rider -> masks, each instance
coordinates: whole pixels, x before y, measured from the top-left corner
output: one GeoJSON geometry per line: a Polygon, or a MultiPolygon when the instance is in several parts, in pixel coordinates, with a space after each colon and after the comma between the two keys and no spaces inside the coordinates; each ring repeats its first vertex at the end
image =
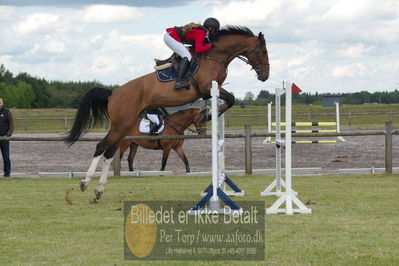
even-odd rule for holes
{"type": "Polygon", "coordinates": [[[150,126],[149,133],[150,135],[154,135],[157,133],[158,129],[162,127],[163,123],[162,119],[159,118],[161,117],[165,117],[170,114],[163,108],[159,108],[161,109],[148,109],[146,112],[146,116],[147,118],[150,122],[150,126]]]}
{"type": "Polygon", "coordinates": [[[188,88],[190,85],[186,77],[186,73],[190,65],[191,55],[184,45],[185,44],[190,44],[194,45],[194,49],[195,53],[202,53],[207,51],[211,49],[212,47],[210,43],[204,44],[205,38],[210,34],[214,34],[220,29],[220,24],[218,20],[214,18],[210,17],[205,20],[203,25],[195,23],[190,23],[184,26],[180,27],[173,27],[166,29],[166,33],[164,35],[164,40],[167,46],[172,49],[175,53],[179,55],[182,59],[180,63],[178,71],[178,75],[174,87],[175,89],[188,88]]]}

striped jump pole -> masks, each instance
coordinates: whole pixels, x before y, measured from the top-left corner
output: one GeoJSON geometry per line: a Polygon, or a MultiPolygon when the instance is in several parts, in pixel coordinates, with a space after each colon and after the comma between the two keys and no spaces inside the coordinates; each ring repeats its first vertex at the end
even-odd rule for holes
{"type": "Polygon", "coordinates": [[[220,174],[219,168],[221,161],[221,157],[220,156],[224,142],[224,139],[220,140],[218,134],[218,101],[219,93],[218,84],[216,81],[212,81],[211,95],[212,99],[211,101],[212,105],[212,176],[212,185],[206,190],[206,194],[188,213],[193,215],[210,214],[232,214],[237,215],[242,213],[244,211],[222,190],[224,181],[220,174]],[[225,202],[225,206],[221,207],[221,201],[225,202]],[[209,202],[208,206],[205,205],[209,202]]]}
{"type": "Polygon", "coordinates": [[[291,115],[292,107],[291,109],[292,101],[292,89],[296,88],[300,89],[294,84],[290,82],[286,85],[286,89],[283,82],[283,88],[285,88],[286,102],[286,115],[285,119],[286,121],[286,125],[285,144],[285,191],[280,193],[280,195],[276,202],[269,208],[266,208],[266,214],[271,214],[284,213],[288,215],[291,215],[295,213],[302,213],[311,214],[311,209],[307,208],[297,197],[295,193],[292,188],[292,180],[291,157],[291,127],[292,113],[291,115]],[[283,204],[286,207],[282,207],[283,204]],[[293,207],[296,206],[296,208],[293,207]]]}
{"type": "MultiPolygon", "coordinates": [[[[335,129],[302,129],[300,130],[296,129],[291,131],[291,133],[340,133],[340,117],[339,102],[335,102],[336,111],[335,112],[336,122],[291,122],[291,126],[296,127],[335,127],[335,129]]],[[[338,136],[335,141],[320,141],[316,140],[312,141],[297,141],[291,142],[294,144],[308,144],[310,143],[315,144],[338,143],[342,143],[346,141],[342,136],[338,136]]],[[[271,115],[271,107],[272,103],[268,103],[268,124],[267,133],[275,133],[276,131],[271,128],[277,126],[278,122],[272,122],[271,115]]],[[[263,143],[266,144],[276,144],[271,139],[271,137],[267,137],[263,143]]],[[[280,122],[280,126],[286,127],[286,122],[280,122]]],[[[285,134],[286,132],[284,129],[279,132],[285,134]]],[[[277,113],[277,106],[276,111],[277,113]]],[[[276,99],[277,102],[277,96],[276,99]]]]}
{"type": "MultiPolygon", "coordinates": [[[[291,144],[331,144],[340,143],[340,141],[336,140],[293,140],[292,139],[291,144]]],[[[271,141],[271,144],[275,144],[278,142],[274,141],[271,141]]]]}
{"type": "MultiPolygon", "coordinates": [[[[336,126],[336,122],[291,122],[291,126],[295,126],[302,127],[306,126],[310,127],[321,126],[321,127],[326,126],[324,127],[332,126],[336,126]]],[[[286,126],[286,122],[281,122],[281,126],[286,126]]],[[[272,122],[272,126],[276,126],[276,123],[278,122],[272,122]]]]}

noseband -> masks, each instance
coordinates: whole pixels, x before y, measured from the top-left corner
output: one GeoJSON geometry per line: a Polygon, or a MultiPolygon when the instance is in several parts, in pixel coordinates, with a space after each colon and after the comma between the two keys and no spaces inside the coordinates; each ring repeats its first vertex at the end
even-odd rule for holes
{"type": "MultiPolygon", "coordinates": [[[[206,127],[197,127],[197,130],[193,130],[189,129],[191,133],[192,132],[195,133],[200,134],[200,133],[205,131],[206,132],[208,128],[206,127]]],[[[203,116],[207,116],[208,114],[208,112],[207,112],[203,114],[201,114],[201,116],[192,124],[196,125],[195,124],[200,122],[204,120],[206,118],[203,116]]]]}

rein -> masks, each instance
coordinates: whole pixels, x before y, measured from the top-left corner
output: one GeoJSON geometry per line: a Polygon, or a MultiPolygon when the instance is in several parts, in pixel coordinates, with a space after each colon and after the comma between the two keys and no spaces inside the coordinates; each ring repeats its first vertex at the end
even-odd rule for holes
{"type": "MultiPolygon", "coordinates": [[[[188,131],[191,133],[198,133],[198,134],[203,131],[206,131],[207,129],[207,127],[200,127],[196,130],[193,130],[185,126],[180,123],[175,121],[176,120],[170,119],[166,117],[165,120],[172,122],[176,125],[182,128],[183,130],[182,132],[175,127],[176,126],[170,125],[169,126],[180,135],[182,135],[184,134],[184,130],[188,128],[188,131]]],[[[201,117],[192,124],[194,124],[203,119],[202,114],[201,117]]]]}
{"type": "Polygon", "coordinates": [[[184,129],[185,127],[179,123],[173,120],[174,119],[165,118],[166,121],[168,121],[172,122],[177,125],[181,127],[182,129],[183,127],[183,132],[182,132],[172,125],[169,125],[170,127],[180,135],[183,135],[184,133],[184,129]]]}

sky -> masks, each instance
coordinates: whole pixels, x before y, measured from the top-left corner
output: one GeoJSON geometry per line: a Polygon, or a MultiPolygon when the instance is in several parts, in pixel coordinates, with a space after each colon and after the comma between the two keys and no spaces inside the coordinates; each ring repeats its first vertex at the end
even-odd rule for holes
{"type": "Polygon", "coordinates": [[[184,25],[189,22],[202,22],[208,17],[216,17],[222,25],[237,25],[249,27],[255,34],[264,32],[270,61],[270,78],[265,82],[258,81],[252,68],[236,58],[230,65],[224,88],[242,99],[249,90],[256,96],[261,89],[274,93],[274,88],[280,87],[283,80],[294,81],[305,92],[332,93],[366,91],[391,91],[399,88],[399,0],[393,0],[189,0],[117,0],[113,1],[75,0],[0,0],[0,63],[15,74],[23,72],[49,80],[76,81],[99,81],[105,84],[122,84],[153,71],[153,58],[167,58],[172,53],[163,41],[163,33],[167,27],[184,25]]]}

